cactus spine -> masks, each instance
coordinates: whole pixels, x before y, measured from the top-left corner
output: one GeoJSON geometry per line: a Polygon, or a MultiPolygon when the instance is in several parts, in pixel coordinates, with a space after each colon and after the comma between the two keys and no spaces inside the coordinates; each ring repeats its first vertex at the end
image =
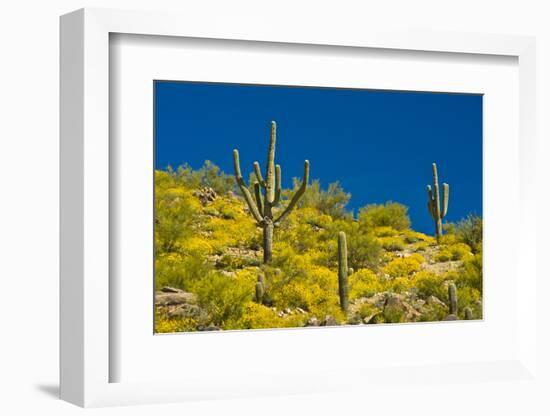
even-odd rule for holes
{"type": "Polygon", "coordinates": [[[438,244],[443,233],[442,221],[447,213],[449,196],[449,185],[443,182],[443,199],[441,203],[440,196],[437,166],[435,162],[432,165],[433,181],[434,179],[433,188],[429,185],[427,186],[428,198],[428,210],[434,220],[436,237],[438,244]]]}
{"type": "Polygon", "coordinates": [[[448,287],[449,307],[449,311],[450,315],[458,316],[457,315],[457,293],[455,284],[451,282],[448,287]]]}
{"type": "Polygon", "coordinates": [[[346,235],[344,231],[340,231],[338,237],[338,276],[339,290],[340,306],[343,311],[347,313],[348,307],[348,277],[353,271],[353,269],[348,268],[347,255],[347,246],[346,235]]]}
{"type": "Polygon", "coordinates": [[[238,150],[234,148],[233,153],[234,167],[236,180],[246,202],[251,214],[257,223],[263,230],[263,236],[264,264],[270,264],[272,260],[272,249],[274,228],[278,226],[290,213],[306,190],[309,176],[309,161],[305,159],[304,166],[304,172],[301,185],[293,196],[284,210],[275,218],[273,214],[273,208],[279,204],[281,199],[281,166],[275,164],[276,124],[273,120],[271,123],[271,133],[267,158],[267,165],[264,179],[261,172],[260,164],[256,161],[253,165],[256,181],[253,185],[254,193],[253,197],[244,180],[241,173],[238,150]]]}

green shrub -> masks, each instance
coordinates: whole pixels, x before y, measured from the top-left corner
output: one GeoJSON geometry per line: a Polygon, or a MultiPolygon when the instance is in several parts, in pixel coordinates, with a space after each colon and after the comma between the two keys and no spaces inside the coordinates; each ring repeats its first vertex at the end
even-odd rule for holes
{"type": "Polygon", "coordinates": [[[470,287],[459,287],[457,290],[457,299],[459,315],[463,313],[464,308],[469,307],[474,311],[477,302],[481,300],[481,293],[477,289],[470,287]]]}
{"type": "Polygon", "coordinates": [[[470,214],[467,218],[462,220],[456,224],[456,229],[455,233],[458,239],[462,242],[468,245],[471,249],[473,253],[477,253],[482,251],[482,246],[483,224],[482,218],[478,216],[470,214]]]}
{"type": "Polygon", "coordinates": [[[405,312],[401,307],[397,306],[392,306],[388,307],[385,307],[383,313],[384,322],[389,323],[400,323],[405,322],[405,312]]]}
{"type": "Polygon", "coordinates": [[[397,237],[382,237],[384,238],[379,238],[379,240],[381,244],[383,249],[387,251],[403,251],[405,248],[405,244],[401,238],[397,237]]]}
{"type": "Polygon", "coordinates": [[[445,319],[445,317],[449,315],[449,311],[447,305],[434,304],[426,305],[424,308],[424,313],[420,316],[419,321],[422,322],[428,322],[441,321],[445,319]]]}
{"type": "Polygon", "coordinates": [[[382,312],[377,307],[369,303],[364,303],[359,307],[358,311],[358,315],[359,315],[361,319],[371,316],[380,312],[382,312]]]}
{"type": "Polygon", "coordinates": [[[464,261],[464,263],[461,269],[458,274],[457,281],[457,285],[464,287],[471,287],[477,290],[481,295],[483,284],[483,269],[482,254],[478,253],[464,261]]]}
{"type": "Polygon", "coordinates": [[[376,269],[379,265],[382,247],[375,237],[369,234],[356,233],[348,236],[347,242],[348,242],[348,265],[356,270],[362,268],[372,268],[376,269]]]}
{"type": "Polygon", "coordinates": [[[170,166],[167,170],[167,173],[174,178],[178,185],[182,185],[189,189],[197,189],[203,187],[210,187],[215,190],[218,194],[224,194],[230,191],[236,191],[236,184],[234,176],[229,174],[225,174],[220,168],[210,161],[206,160],[201,168],[194,170],[187,164],[180,166],[175,172],[170,166]]]}
{"type": "Polygon", "coordinates": [[[373,231],[374,235],[377,237],[394,237],[398,235],[400,231],[398,231],[393,228],[389,226],[383,226],[381,227],[376,227],[373,231]]]}
{"type": "Polygon", "coordinates": [[[390,227],[400,231],[408,229],[410,226],[410,220],[408,214],[408,208],[400,203],[388,202],[384,204],[374,204],[361,208],[359,212],[359,222],[368,229],[372,229],[376,227],[390,227]]]}
{"type": "Polygon", "coordinates": [[[447,298],[447,290],[444,285],[445,277],[443,276],[439,276],[429,271],[419,271],[415,276],[415,286],[420,297],[425,299],[430,296],[434,296],[443,301],[447,298]]]}
{"type": "Polygon", "coordinates": [[[223,328],[227,326],[231,327],[233,322],[237,321],[241,318],[245,308],[246,303],[252,299],[255,288],[255,282],[253,278],[231,278],[215,272],[213,272],[196,281],[191,287],[191,291],[197,295],[199,306],[207,311],[210,323],[223,328]]]}
{"type": "Polygon", "coordinates": [[[168,286],[179,288],[188,291],[195,281],[209,275],[212,269],[212,265],[207,262],[204,258],[196,253],[186,256],[174,253],[158,254],[155,261],[155,280],[157,288],[168,286]]]}
{"type": "MultiPolygon", "coordinates": [[[[328,189],[324,190],[321,188],[320,181],[316,179],[311,182],[304,194],[298,203],[298,207],[303,208],[308,207],[315,208],[323,214],[329,215],[335,219],[349,218],[350,214],[345,208],[351,197],[351,193],[346,193],[338,182],[329,184],[328,189]]],[[[293,178],[293,189],[283,193],[283,196],[291,196],[301,185],[301,179],[293,178]]]]}
{"type": "Polygon", "coordinates": [[[414,236],[409,235],[405,236],[405,242],[408,244],[413,244],[418,242],[420,240],[415,236],[414,236]]]}
{"type": "Polygon", "coordinates": [[[383,251],[380,243],[376,237],[364,228],[357,222],[349,222],[340,220],[334,222],[331,226],[329,233],[327,233],[328,240],[327,242],[332,254],[331,261],[331,265],[335,266],[337,262],[337,250],[336,245],[338,232],[342,231],[346,232],[348,248],[348,265],[355,270],[366,268],[376,269],[380,262],[383,251]]]}

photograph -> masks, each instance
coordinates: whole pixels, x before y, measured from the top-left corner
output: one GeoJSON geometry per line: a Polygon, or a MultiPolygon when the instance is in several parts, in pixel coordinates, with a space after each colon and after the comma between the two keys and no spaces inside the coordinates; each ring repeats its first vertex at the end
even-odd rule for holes
{"type": "Polygon", "coordinates": [[[326,327],[390,324],[483,320],[483,94],[477,94],[280,85],[154,80],[154,219],[154,333],[326,327]]]}

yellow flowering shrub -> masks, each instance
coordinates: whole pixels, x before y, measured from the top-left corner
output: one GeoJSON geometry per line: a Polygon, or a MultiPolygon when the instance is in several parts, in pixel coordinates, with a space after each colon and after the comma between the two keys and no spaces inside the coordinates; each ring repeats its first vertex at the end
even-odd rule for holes
{"type": "Polygon", "coordinates": [[[473,255],[469,246],[463,243],[454,243],[449,245],[443,246],[443,249],[437,254],[436,259],[439,262],[464,260],[468,257],[473,255]]]}
{"type": "Polygon", "coordinates": [[[403,233],[404,235],[404,239],[407,244],[421,243],[425,243],[427,245],[431,245],[435,244],[436,241],[434,237],[418,232],[411,230],[407,230],[403,233]]]}
{"type": "Polygon", "coordinates": [[[392,278],[405,277],[410,276],[414,273],[418,272],[422,263],[424,262],[424,258],[419,254],[415,253],[408,257],[396,258],[383,267],[383,272],[388,275],[392,278]]]}
{"type": "Polygon", "coordinates": [[[399,231],[396,230],[390,226],[380,226],[374,228],[373,232],[376,237],[394,237],[398,235],[399,235],[399,231]]]}
{"type": "Polygon", "coordinates": [[[254,329],[292,327],[299,327],[304,326],[307,320],[307,314],[292,314],[279,317],[277,313],[268,307],[254,302],[250,302],[246,304],[244,312],[241,318],[233,323],[232,326],[226,329],[254,329]]]}
{"type": "Polygon", "coordinates": [[[413,276],[412,278],[406,277],[398,277],[394,279],[392,279],[388,282],[389,284],[389,290],[390,290],[395,293],[400,293],[410,289],[415,286],[415,280],[413,276]]]}
{"type": "Polygon", "coordinates": [[[378,240],[381,244],[384,249],[388,251],[401,251],[405,249],[405,243],[402,238],[398,237],[380,237],[382,238],[378,238],[378,240]]]}
{"type": "Polygon", "coordinates": [[[351,300],[362,297],[370,297],[377,293],[385,290],[385,287],[376,274],[368,269],[360,269],[349,276],[348,284],[349,286],[349,297],[351,300]]]}
{"type": "Polygon", "coordinates": [[[180,318],[168,319],[158,318],[155,323],[155,332],[160,333],[188,332],[196,331],[197,325],[197,321],[191,318],[180,318]]]}

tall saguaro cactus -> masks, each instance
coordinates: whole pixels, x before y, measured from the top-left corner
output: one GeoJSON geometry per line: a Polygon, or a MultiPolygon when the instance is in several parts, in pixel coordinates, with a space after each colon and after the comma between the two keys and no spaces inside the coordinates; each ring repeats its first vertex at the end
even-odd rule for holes
{"type": "Polygon", "coordinates": [[[340,231],[338,235],[338,276],[339,290],[340,306],[343,311],[347,313],[348,307],[348,276],[352,273],[352,269],[348,268],[347,249],[347,244],[346,235],[344,231],[340,231]]]}
{"type": "Polygon", "coordinates": [[[257,280],[255,288],[255,296],[257,303],[262,303],[263,301],[264,296],[265,292],[265,285],[264,276],[260,273],[257,278],[257,280]]]}
{"type": "Polygon", "coordinates": [[[457,301],[457,290],[455,284],[451,282],[448,286],[449,308],[449,313],[452,315],[457,316],[458,314],[457,301]]]}
{"type": "Polygon", "coordinates": [[[440,196],[438,176],[437,167],[436,163],[432,163],[433,181],[434,179],[433,188],[429,185],[427,186],[428,198],[428,210],[434,220],[435,226],[436,239],[439,242],[443,233],[442,221],[446,214],[447,213],[449,196],[449,185],[443,182],[443,201],[440,200],[440,196]]]}
{"type": "Polygon", "coordinates": [[[276,127],[276,121],[271,121],[271,133],[267,157],[267,165],[264,179],[261,172],[260,165],[256,160],[253,165],[256,180],[253,185],[254,191],[254,198],[249,190],[242,176],[240,166],[238,149],[233,150],[234,167],[236,180],[251,213],[257,223],[263,230],[264,265],[272,262],[272,249],[274,228],[278,226],[291,212],[306,190],[309,176],[309,161],[305,159],[304,166],[304,173],[300,187],[293,196],[288,204],[278,217],[274,218],[273,208],[277,206],[281,200],[281,166],[275,163],[276,127]]]}

